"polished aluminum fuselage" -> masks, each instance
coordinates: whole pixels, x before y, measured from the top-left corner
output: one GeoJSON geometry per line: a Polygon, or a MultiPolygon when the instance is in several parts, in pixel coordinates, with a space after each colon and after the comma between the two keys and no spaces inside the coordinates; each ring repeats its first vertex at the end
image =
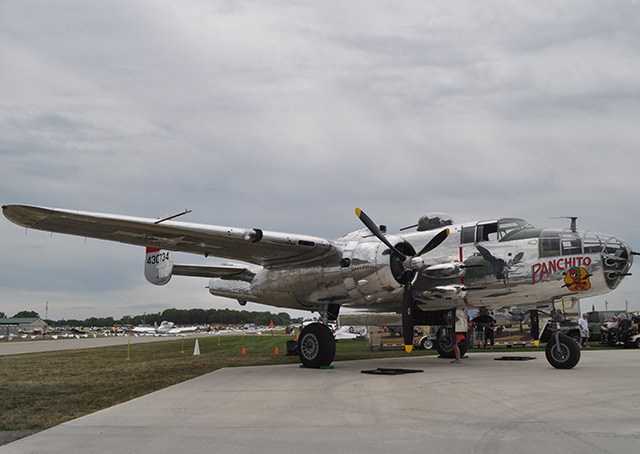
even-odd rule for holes
{"type": "MultiPolygon", "coordinates": [[[[501,238],[463,242],[462,230],[476,228],[482,223],[468,223],[449,226],[451,234],[439,247],[423,256],[424,266],[418,269],[413,289],[415,301],[419,308],[426,311],[462,306],[470,308],[497,308],[507,306],[530,306],[566,297],[584,298],[606,293],[616,288],[630,269],[632,262],[631,250],[621,241],[608,235],[586,233],[573,230],[559,231],[527,229],[517,233],[514,239],[501,238]],[[546,235],[563,246],[572,240],[580,246],[570,250],[543,250],[542,241],[549,241],[546,235]],[[433,265],[451,266],[451,270],[435,276],[425,269],[433,265]],[[584,285],[572,285],[567,276],[568,271],[581,275],[578,281],[584,285]],[[491,260],[486,259],[487,250],[491,256],[491,260]],[[600,245],[593,247],[594,240],[600,245]]],[[[338,252],[317,262],[287,267],[256,267],[254,279],[249,283],[217,278],[210,280],[209,290],[212,294],[281,307],[322,311],[330,304],[378,312],[399,311],[403,288],[395,279],[391,268],[389,249],[366,229],[361,229],[331,242],[338,252]]],[[[417,251],[440,231],[431,230],[387,236],[391,244],[408,244],[417,251]]]]}

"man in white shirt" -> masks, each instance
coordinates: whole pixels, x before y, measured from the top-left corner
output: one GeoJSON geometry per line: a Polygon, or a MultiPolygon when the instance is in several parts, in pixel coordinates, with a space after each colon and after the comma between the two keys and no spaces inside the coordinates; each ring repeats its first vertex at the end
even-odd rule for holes
{"type": "Polygon", "coordinates": [[[583,314],[583,315],[578,321],[580,328],[581,346],[589,348],[589,329],[588,325],[587,314],[583,314]]]}
{"type": "Polygon", "coordinates": [[[454,343],[453,347],[455,355],[455,360],[452,361],[453,364],[461,364],[461,353],[459,347],[459,343],[465,340],[468,328],[468,314],[467,310],[463,308],[460,308],[455,310],[455,317],[454,328],[455,334],[454,343]]]}

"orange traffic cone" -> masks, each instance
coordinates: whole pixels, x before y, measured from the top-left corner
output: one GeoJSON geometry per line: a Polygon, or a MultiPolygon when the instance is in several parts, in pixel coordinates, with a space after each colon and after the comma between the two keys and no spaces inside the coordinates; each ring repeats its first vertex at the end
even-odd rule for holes
{"type": "Polygon", "coordinates": [[[278,349],[279,348],[275,347],[275,353],[276,355],[279,354],[278,349]]]}
{"type": "Polygon", "coordinates": [[[244,346],[242,349],[242,354],[246,354],[246,350],[244,346]]]}

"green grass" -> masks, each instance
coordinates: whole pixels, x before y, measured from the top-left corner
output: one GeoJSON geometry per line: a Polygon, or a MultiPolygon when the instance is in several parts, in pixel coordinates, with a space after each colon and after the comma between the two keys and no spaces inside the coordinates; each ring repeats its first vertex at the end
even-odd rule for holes
{"type": "MultiPolygon", "coordinates": [[[[127,360],[127,346],[119,346],[4,356],[0,356],[0,430],[44,429],[83,415],[88,414],[224,367],[299,363],[297,356],[286,357],[286,342],[290,336],[259,336],[221,336],[219,346],[217,337],[198,338],[201,355],[193,356],[195,338],[185,338],[183,354],[181,340],[131,344],[130,360],[127,360]],[[244,346],[247,354],[241,353],[244,346]],[[277,346],[279,354],[274,354],[277,346]]],[[[400,355],[401,351],[370,352],[365,341],[342,341],[337,344],[336,361],[400,355]]]]}
{"type": "MultiPolygon", "coordinates": [[[[290,336],[228,336],[199,338],[201,356],[193,356],[195,338],[184,339],[184,353],[181,353],[182,340],[131,344],[130,360],[127,360],[127,345],[121,346],[15,355],[0,356],[0,431],[11,430],[44,429],[83,415],[88,414],[224,367],[299,363],[297,356],[286,357],[286,343],[290,336]],[[247,354],[241,353],[244,346],[247,354]],[[279,354],[274,354],[277,346],[279,354]]],[[[406,356],[402,348],[371,353],[366,341],[339,341],[335,361],[406,356]]],[[[543,349],[515,347],[508,349],[496,346],[493,351],[513,353],[543,349]]],[[[417,350],[411,356],[436,355],[435,350],[425,351],[417,350]]],[[[490,351],[473,349],[470,353],[490,351]]]]}

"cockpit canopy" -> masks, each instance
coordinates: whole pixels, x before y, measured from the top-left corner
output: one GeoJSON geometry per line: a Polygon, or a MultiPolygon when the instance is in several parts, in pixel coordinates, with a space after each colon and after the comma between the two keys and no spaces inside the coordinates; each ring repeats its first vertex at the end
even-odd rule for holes
{"type": "Polygon", "coordinates": [[[508,241],[518,239],[533,238],[537,238],[541,231],[536,229],[525,220],[517,218],[502,218],[498,220],[488,221],[481,221],[474,225],[462,227],[461,238],[461,243],[474,243],[486,241],[508,241]]]}

